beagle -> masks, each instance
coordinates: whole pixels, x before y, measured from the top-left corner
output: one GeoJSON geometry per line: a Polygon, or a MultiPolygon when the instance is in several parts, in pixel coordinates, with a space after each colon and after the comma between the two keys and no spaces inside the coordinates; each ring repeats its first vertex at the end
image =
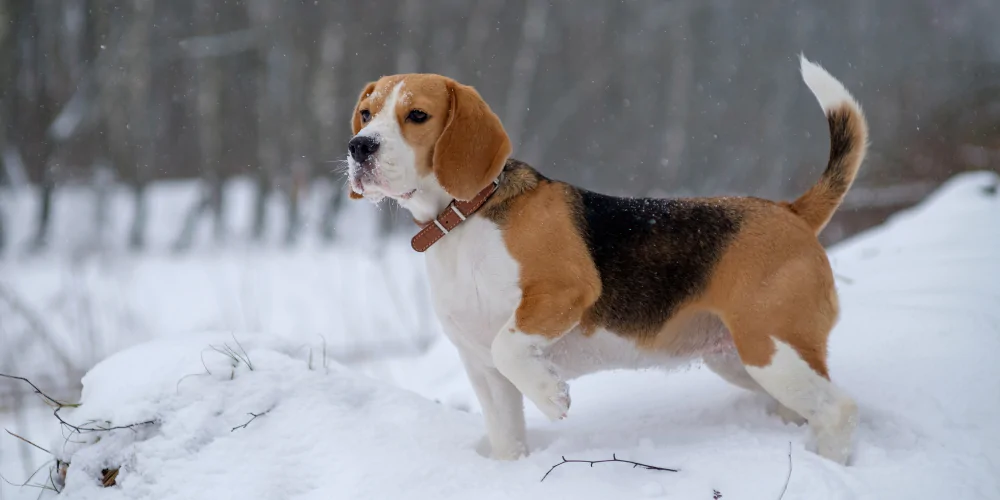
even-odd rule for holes
{"type": "Polygon", "coordinates": [[[551,419],[564,419],[571,404],[567,380],[600,370],[670,366],[700,360],[729,383],[770,396],[780,417],[810,424],[818,455],[846,464],[857,419],[856,403],[829,379],[826,342],[838,316],[838,301],[830,263],[817,238],[850,187],[865,156],[868,142],[867,125],[859,104],[836,78],[803,57],[801,75],[825,112],[831,136],[830,158],[819,182],[792,203],[748,197],[665,199],[611,197],[547,178],[527,164],[510,158],[512,146],[499,119],[473,88],[436,74],[409,74],[384,77],[363,89],[352,118],[354,136],[349,143],[348,172],[352,198],[395,199],[424,227],[413,240],[414,250],[424,252],[435,310],[445,332],[457,348],[483,411],[492,457],[513,460],[527,453],[522,395],[551,419]]]}

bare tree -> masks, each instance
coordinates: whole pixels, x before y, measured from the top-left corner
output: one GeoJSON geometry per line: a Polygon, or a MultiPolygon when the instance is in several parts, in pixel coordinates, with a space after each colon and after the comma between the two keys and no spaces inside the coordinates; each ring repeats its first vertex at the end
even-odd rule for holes
{"type": "MultiPolygon", "coordinates": [[[[9,124],[5,122],[9,115],[10,101],[13,90],[10,78],[0,79],[0,188],[10,183],[6,173],[9,167],[6,160],[7,152],[7,137],[9,133],[9,124]]],[[[9,16],[7,2],[0,2],[0,74],[12,75],[14,69],[13,60],[16,41],[9,28],[11,20],[9,16]]],[[[0,256],[2,256],[7,244],[7,234],[4,223],[5,221],[2,203],[0,203],[0,256]]],[[[0,189],[0,196],[4,191],[0,189]]]]}
{"type": "Polygon", "coordinates": [[[221,104],[222,76],[218,61],[211,57],[215,52],[211,45],[218,45],[227,39],[211,37],[216,34],[215,10],[220,6],[213,0],[195,1],[196,36],[183,42],[181,46],[187,50],[190,64],[194,66],[194,73],[197,83],[195,99],[198,118],[196,124],[200,157],[201,183],[202,191],[199,198],[187,213],[182,229],[174,244],[174,250],[184,250],[191,246],[197,224],[203,214],[210,212],[212,216],[214,238],[217,244],[224,240],[226,233],[224,210],[225,176],[222,170],[221,104]]]}
{"type": "MultiPolygon", "coordinates": [[[[333,180],[333,188],[323,206],[320,216],[319,224],[321,237],[327,241],[332,241],[335,233],[334,228],[335,217],[345,197],[347,188],[342,177],[343,173],[335,159],[342,157],[344,153],[343,143],[329,139],[339,136],[338,132],[343,131],[348,120],[340,118],[349,105],[342,105],[340,97],[340,80],[336,74],[336,69],[344,59],[346,48],[346,34],[329,24],[322,29],[319,51],[319,59],[312,76],[311,91],[311,107],[316,125],[316,153],[322,164],[327,167],[323,173],[333,180]]],[[[342,9],[330,9],[330,14],[336,16],[342,13],[342,9]]]]}
{"type": "MultiPolygon", "coordinates": [[[[0,1],[0,111],[6,148],[20,158],[39,193],[32,246],[42,248],[48,238],[58,183],[108,179],[96,170],[88,176],[73,171],[110,160],[115,178],[130,184],[134,214],[128,242],[138,248],[145,242],[146,186],[158,178],[200,178],[203,192],[189,210],[174,246],[188,247],[200,222],[211,217],[216,241],[225,237],[225,181],[237,175],[251,176],[255,185],[250,236],[260,240],[267,232],[269,204],[287,206],[284,241],[298,241],[312,182],[333,180],[337,186],[320,204],[319,233],[328,240],[346,189],[334,165],[350,135],[347,115],[362,84],[384,74],[413,71],[441,72],[475,86],[501,115],[519,157],[535,163],[548,174],[604,191],[634,194],[699,194],[739,192],[779,197],[797,193],[816,173],[802,166],[814,164],[825,124],[801,108],[804,89],[796,77],[794,56],[801,49],[841,75],[874,117],[872,158],[858,182],[875,184],[947,175],[941,164],[962,162],[958,144],[984,144],[995,131],[938,113],[950,100],[974,93],[991,78],[987,68],[1000,62],[1000,44],[991,21],[1000,15],[1000,3],[970,0],[952,6],[945,0],[845,0],[842,5],[806,0],[791,5],[772,0],[744,4],[721,1],[628,2],[612,5],[600,2],[402,0],[397,3],[294,0],[194,1],[111,0],[0,1]],[[880,20],[892,18],[893,30],[879,29],[880,20]]],[[[376,219],[383,234],[401,219],[390,205],[376,219]]]]}
{"type": "Polygon", "coordinates": [[[257,132],[257,148],[256,187],[251,234],[254,240],[261,240],[266,232],[267,216],[267,203],[273,187],[275,177],[286,155],[281,140],[282,126],[287,115],[287,100],[291,91],[287,84],[290,61],[286,58],[292,49],[284,23],[278,23],[279,6],[267,0],[248,0],[246,4],[252,26],[260,32],[262,37],[258,50],[260,68],[257,74],[256,116],[257,132]]]}
{"type": "Polygon", "coordinates": [[[122,59],[129,72],[127,87],[128,105],[128,126],[130,139],[134,152],[133,157],[135,172],[132,183],[133,195],[133,220],[129,235],[129,246],[134,249],[142,249],[145,244],[147,213],[147,189],[156,158],[155,143],[151,130],[149,111],[152,70],[150,43],[154,6],[153,0],[132,0],[129,26],[124,39],[124,51],[122,59]]]}
{"type": "Polygon", "coordinates": [[[46,48],[53,46],[53,31],[42,29],[51,14],[46,4],[34,2],[11,2],[6,8],[13,32],[17,53],[11,74],[17,76],[12,91],[5,97],[11,100],[9,110],[10,138],[19,150],[29,172],[37,176],[40,191],[35,233],[29,247],[35,252],[47,246],[57,166],[51,162],[55,144],[46,136],[46,129],[54,117],[54,110],[58,108],[54,96],[54,85],[50,78],[49,69],[58,62],[46,61],[46,48]]]}

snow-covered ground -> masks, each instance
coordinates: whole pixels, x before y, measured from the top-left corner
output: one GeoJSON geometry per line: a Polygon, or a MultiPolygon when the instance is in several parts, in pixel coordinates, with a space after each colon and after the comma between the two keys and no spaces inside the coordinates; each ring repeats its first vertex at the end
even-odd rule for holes
{"type": "MultiPolygon", "coordinates": [[[[574,405],[567,420],[551,423],[528,405],[531,456],[516,462],[496,462],[484,457],[483,423],[452,346],[440,338],[423,357],[367,362],[348,368],[324,357],[320,339],[236,330],[167,337],[127,349],[98,364],[84,379],[83,406],[60,413],[71,423],[116,426],[153,419],[155,423],[132,428],[59,437],[55,422],[30,436],[70,463],[63,495],[69,498],[325,498],[669,498],[778,499],[793,464],[784,498],[1000,499],[1000,364],[994,360],[1000,343],[1000,197],[983,191],[997,176],[978,172],[955,178],[918,207],[831,250],[844,313],[831,341],[831,375],[859,401],[861,417],[854,460],[846,469],[805,451],[808,429],[785,424],[768,413],[761,398],[730,386],[700,366],[669,374],[659,371],[613,372],[585,377],[572,384],[574,405]],[[634,469],[622,464],[566,464],[539,480],[560,458],[596,460],[612,457],[681,470],[677,473],[634,469]],[[97,478],[105,468],[120,467],[115,488],[101,488],[97,478]],[[212,348],[234,348],[235,359],[212,348]]],[[[330,304],[347,317],[393,316],[396,312],[330,304]]],[[[38,493],[3,486],[4,498],[38,493]]],[[[396,263],[420,264],[400,253],[396,263]]],[[[418,300],[411,291],[400,302],[418,300]]]]}
{"type": "MultiPolygon", "coordinates": [[[[55,199],[50,248],[36,256],[25,251],[31,238],[38,197],[31,191],[0,192],[0,212],[5,215],[11,242],[8,252],[0,258],[0,293],[10,292],[42,322],[46,330],[45,342],[23,342],[26,336],[38,335],[17,316],[0,324],[0,345],[24,345],[17,372],[32,378],[58,378],[67,369],[52,362],[57,359],[82,371],[116,351],[148,340],[207,330],[256,332],[326,341],[331,354],[339,360],[363,358],[388,349],[408,354],[437,336],[437,324],[429,310],[422,262],[401,235],[386,246],[375,242],[375,211],[369,202],[346,203],[336,224],[338,240],[331,244],[321,243],[317,223],[329,186],[317,185],[303,204],[304,229],[300,243],[290,248],[283,245],[283,206],[275,200],[270,210],[271,230],[264,244],[247,245],[254,185],[245,179],[227,184],[229,238],[223,247],[213,242],[208,217],[199,224],[194,246],[187,252],[174,252],[171,247],[183,224],[186,212],[198,195],[198,184],[188,181],[159,182],[149,189],[148,249],[136,254],[125,249],[132,211],[129,191],[119,187],[112,192],[100,251],[95,250],[94,191],[84,187],[64,187],[55,199]]],[[[0,299],[0,316],[12,314],[0,299]]],[[[0,369],[7,362],[0,348],[0,369]]]]}

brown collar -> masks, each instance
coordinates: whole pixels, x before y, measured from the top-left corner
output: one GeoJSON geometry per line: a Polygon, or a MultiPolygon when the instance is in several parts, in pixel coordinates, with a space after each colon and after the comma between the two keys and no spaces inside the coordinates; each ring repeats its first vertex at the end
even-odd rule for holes
{"type": "Polygon", "coordinates": [[[483,206],[488,199],[495,193],[499,186],[500,178],[491,183],[469,201],[453,200],[433,221],[426,223],[416,222],[424,227],[411,239],[411,247],[418,252],[423,252],[463,222],[483,206]]]}

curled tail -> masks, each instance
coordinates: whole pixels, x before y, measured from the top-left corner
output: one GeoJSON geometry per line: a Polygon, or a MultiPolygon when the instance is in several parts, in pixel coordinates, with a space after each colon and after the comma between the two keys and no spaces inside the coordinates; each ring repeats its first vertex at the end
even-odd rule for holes
{"type": "Polygon", "coordinates": [[[822,107],[829,123],[831,146],[828,164],[819,181],[805,193],[789,205],[789,209],[806,221],[816,234],[823,229],[839,206],[853,182],[865,156],[868,144],[868,127],[860,106],[843,84],[818,65],[801,56],[801,70],[803,79],[822,107]]]}

